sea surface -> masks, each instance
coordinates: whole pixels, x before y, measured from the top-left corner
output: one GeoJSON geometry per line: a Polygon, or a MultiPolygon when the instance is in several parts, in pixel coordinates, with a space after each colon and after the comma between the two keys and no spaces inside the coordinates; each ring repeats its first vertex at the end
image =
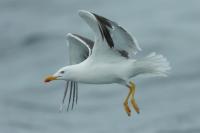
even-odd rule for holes
{"type": "Polygon", "coordinates": [[[200,0],[153,0],[149,1],[145,0],[98,0],[4,0],[0,0],[0,133],[200,133],[200,0]],[[137,115],[132,108],[132,116],[129,118],[123,109],[123,102],[128,92],[127,88],[116,84],[108,85],[93,85],[79,84],[79,101],[74,110],[67,112],[66,105],[63,112],[59,112],[59,108],[63,95],[65,83],[61,81],[45,84],[43,81],[46,76],[52,74],[61,67],[67,65],[68,55],[66,42],[66,34],[70,32],[79,34],[93,39],[93,34],[91,30],[83,20],[79,17],[77,11],[80,9],[89,10],[106,17],[117,22],[137,38],[143,51],[137,54],[137,59],[145,56],[154,51],[167,57],[171,64],[172,69],[167,78],[156,77],[156,78],[142,76],[133,78],[137,86],[136,95],[136,99],[141,110],[141,114],[137,115]]]}

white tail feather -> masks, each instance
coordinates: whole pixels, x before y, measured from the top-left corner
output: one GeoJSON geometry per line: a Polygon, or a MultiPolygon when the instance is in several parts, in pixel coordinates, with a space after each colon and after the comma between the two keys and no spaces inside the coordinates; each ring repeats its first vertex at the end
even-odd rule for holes
{"type": "Polygon", "coordinates": [[[136,73],[137,74],[132,76],[135,76],[139,74],[152,74],[154,76],[167,76],[168,71],[171,69],[170,66],[170,65],[166,58],[161,55],[154,53],[152,53],[144,58],[137,60],[134,65],[136,73]]]}

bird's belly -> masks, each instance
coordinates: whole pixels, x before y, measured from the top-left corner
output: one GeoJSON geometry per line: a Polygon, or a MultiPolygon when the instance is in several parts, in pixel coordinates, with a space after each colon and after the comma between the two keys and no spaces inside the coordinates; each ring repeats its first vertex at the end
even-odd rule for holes
{"type": "Polygon", "coordinates": [[[126,70],[130,69],[126,66],[130,66],[130,62],[129,62],[125,61],[127,62],[113,63],[107,63],[95,64],[95,65],[93,64],[89,66],[83,68],[88,68],[84,70],[83,70],[79,73],[79,77],[76,78],[79,82],[91,84],[103,84],[118,83],[122,78],[126,78],[128,71],[126,70]]]}
{"type": "Polygon", "coordinates": [[[90,84],[107,84],[116,83],[119,79],[116,73],[115,69],[109,67],[111,66],[108,65],[106,66],[95,66],[91,67],[90,65],[90,69],[85,70],[81,72],[80,76],[77,78],[79,82],[90,84]]]}
{"type": "Polygon", "coordinates": [[[100,72],[92,71],[94,72],[90,71],[89,73],[85,74],[80,77],[79,78],[79,82],[90,84],[109,84],[117,82],[118,78],[112,73],[100,72]]]}

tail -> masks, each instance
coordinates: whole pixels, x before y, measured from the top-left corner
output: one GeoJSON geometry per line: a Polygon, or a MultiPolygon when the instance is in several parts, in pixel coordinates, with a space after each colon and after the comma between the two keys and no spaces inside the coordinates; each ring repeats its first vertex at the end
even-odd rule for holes
{"type": "Polygon", "coordinates": [[[171,68],[170,69],[170,65],[166,58],[161,55],[155,53],[151,53],[151,54],[144,58],[137,60],[134,65],[136,73],[137,74],[133,76],[135,76],[141,74],[150,74],[154,76],[167,76],[168,72],[171,68]]]}

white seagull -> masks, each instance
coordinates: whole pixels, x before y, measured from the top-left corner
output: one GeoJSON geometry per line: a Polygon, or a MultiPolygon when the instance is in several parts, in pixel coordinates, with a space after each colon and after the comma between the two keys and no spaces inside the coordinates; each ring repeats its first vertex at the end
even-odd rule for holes
{"type": "Polygon", "coordinates": [[[156,76],[167,76],[168,71],[170,68],[168,61],[163,56],[158,54],[152,53],[145,57],[137,60],[133,58],[136,53],[141,50],[135,38],[132,36],[123,28],[115,22],[91,12],[83,10],[80,10],[78,13],[82,19],[86,22],[93,31],[95,35],[94,42],[86,38],[79,35],[75,34],[68,33],[67,37],[68,41],[68,47],[69,53],[70,65],[60,68],[56,73],[51,76],[48,76],[45,80],[45,82],[49,82],[53,80],[62,80],[66,81],[66,87],[63,99],[63,105],[67,92],[68,88],[70,88],[69,100],[68,107],[69,108],[70,101],[72,101],[71,105],[73,110],[74,103],[78,98],[78,83],[95,84],[109,84],[116,83],[127,87],[129,90],[128,96],[125,99],[124,104],[124,108],[129,117],[131,115],[131,111],[128,104],[129,100],[131,104],[137,113],[141,112],[134,98],[135,90],[135,85],[133,81],[130,80],[137,75],[146,74],[152,74],[156,76]],[[73,99],[70,97],[73,96],[73,99]]]}

